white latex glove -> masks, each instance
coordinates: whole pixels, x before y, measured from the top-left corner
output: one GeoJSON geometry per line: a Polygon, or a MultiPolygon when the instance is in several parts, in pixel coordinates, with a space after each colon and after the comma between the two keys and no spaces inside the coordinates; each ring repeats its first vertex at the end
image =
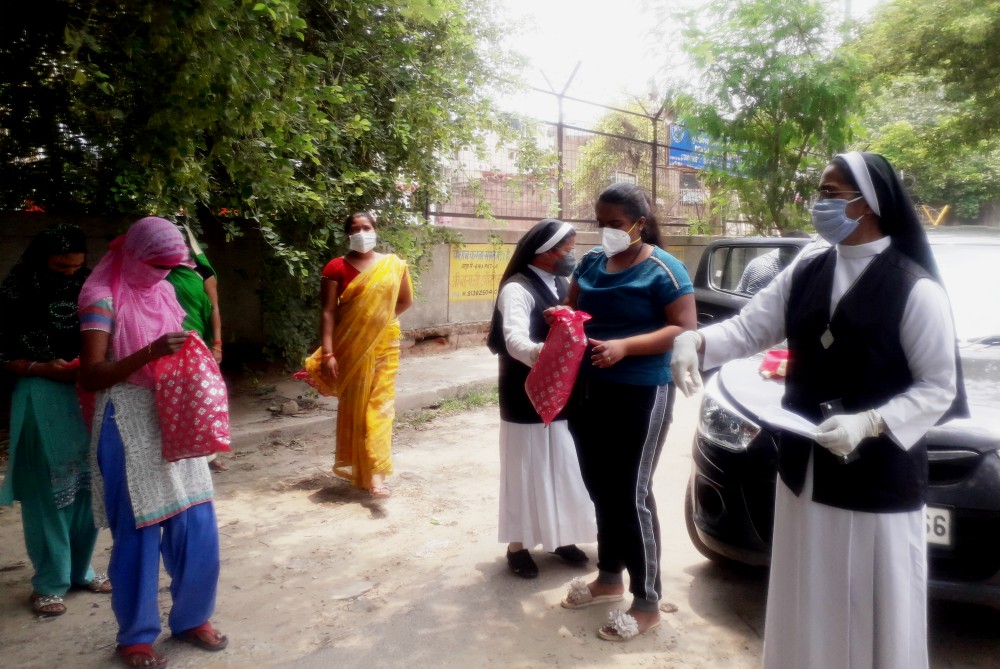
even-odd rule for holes
{"type": "Polygon", "coordinates": [[[676,386],[687,397],[694,393],[698,392],[703,388],[699,368],[698,348],[702,342],[702,336],[696,331],[686,331],[674,338],[672,356],[670,366],[673,381],[676,386]]]}
{"type": "Polygon", "coordinates": [[[832,416],[821,423],[818,427],[816,441],[837,456],[845,458],[851,454],[863,439],[879,435],[881,418],[875,410],[869,410],[861,413],[832,416]]]}

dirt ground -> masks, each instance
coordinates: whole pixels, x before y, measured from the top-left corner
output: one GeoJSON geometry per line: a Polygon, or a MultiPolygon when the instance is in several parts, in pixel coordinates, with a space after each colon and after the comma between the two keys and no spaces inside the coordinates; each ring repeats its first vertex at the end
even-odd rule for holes
{"type": "MultiPolygon", "coordinates": [[[[215,475],[217,508],[222,544],[222,571],[214,623],[231,638],[227,651],[212,655],[162,636],[156,648],[170,659],[170,667],[661,667],[667,669],[741,669],[760,666],[766,581],[762,574],[737,574],[709,564],[694,551],[683,530],[683,489],[690,467],[689,450],[693,421],[676,420],[657,474],[656,489],[663,529],[663,584],[668,611],[659,630],[624,645],[605,642],[595,636],[611,605],[569,612],[558,606],[570,579],[591,573],[594,568],[575,570],[553,556],[534,553],[542,574],[532,582],[514,577],[506,569],[503,546],[496,541],[498,420],[496,407],[486,407],[403,427],[395,437],[396,475],[389,480],[394,497],[378,504],[329,475],[333,440],[325,435],[274,441],[229,456],[230,471],[215,475]]],[[[24,553],[17,508],[0,512],[0,663],[4,667],[71,667],[83,669],[114,666],[115,625],[107,596],[73,592],[67,597],[68,614],[51,620],[33,616],[27,605],[31,567],[24,553]]],[[[102,530],[94,560],[97,570],[106,569],[111,536],[102,530]]],[[[980,656],[985,663],[935,662],[935,667],[988,667],[998,648],[991,642],[992,653],[980,656]]],[[[674,415],[692,415],[698,401],[680,399],[674,415]]],[[[170,595],[161,579],[161,607],[165,628],[170,595]]],[[[972,636],[979,648],[995,635],[985,628],[972,636]]],[[[595,545],[582,546],[595,559],[595,545]]]]}
{"type": "MultiPolygon", "coordinates": [[[[493,406],[402,427],[394,440],[396,475],[389,479],[394,497],[377,503],[330,475],[332,439],[324,435],[276,441],[230,455],[230,471],[215,475],[217,508],[222,544],[222,567],[215,623],[232,640],[226,652],[213,656],[163,636],[156,646],[173,667],[287,666],[454,667],[484,666],[749,667],[758,664],[763,586],[759,577],[736,585],[754,596],[732,595],[752,604],[723,614],[723,630],[706,623],[691,604],[715,610],[720,602],[688,600],[694,574],[664,573],[666,599],[681,608],[665,615],[661,629],[629,644],[611,644],[595,637],[611,606],[569,612],[558,606],[570,579],[593,569],[573,569],[554,556],[535,553],[542,574],[534,581],[519,579],[507,572],[503,546],[496,541],[498,417],[493,406]]],[[[24,551],[18,509],[0,512],[0,614],[1,664],[6,667],[113,667],[115,623],[107,596],[72,592],[67,598],[68,614],[52,619],[33,617],[27,605],[31,568],[24,551]]],[[[680,489],[687,471],[660,465],[661,513],[679,513],[680,489]]],[[[706,567],[683,536],[666,537],[666,553],[681,551],[688,562],[706,567]]],[[[111,536],[102,530],[94,560],[97,570],[106,569],[111,536]]],[[[169,596],[166,577],[161,580],[161,607],[165,630],[169,596]]],[[[672,436],[669,448],[682,452],[691,434],[672,436]]],[[[595,545],[583,547],[594,558],[595,545]]]]}

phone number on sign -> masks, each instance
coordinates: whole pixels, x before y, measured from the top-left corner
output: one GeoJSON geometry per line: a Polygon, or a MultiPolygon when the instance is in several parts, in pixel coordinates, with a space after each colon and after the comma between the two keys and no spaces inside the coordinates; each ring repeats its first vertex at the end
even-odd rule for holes
{"type": "Polygon", "coordinates": [[[465,296],[482,295],[489,295],[491,296],[495,294],[495,289],[484,289],[480,290],[473,290],[461,291],[461,295],[465,296]]]}

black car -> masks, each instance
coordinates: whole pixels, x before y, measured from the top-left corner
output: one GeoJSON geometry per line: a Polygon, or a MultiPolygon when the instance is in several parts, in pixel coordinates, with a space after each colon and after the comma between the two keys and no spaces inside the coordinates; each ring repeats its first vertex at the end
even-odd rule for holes
{"type": "MultiPolygon", "coordinates": [[[[954,420],[932,428],[924,438],[928,451],[930,484],[926,511],[930,586],[931,595],[1000,606],[1000,452],[1000,270],[1000,229],[955,227],[927,231],[952,305],[972,417],[954,420]]],[[[715,561],[765,566],[769,560],[772,537],[778,430],[761,424],[760,414],[780,401],[784,386],[759,375],[761,355],[725,364],[707,383],[693,445],[693,466],[686,497],[685,512],[690,539],[702,554],[715,561]]]]}
{"type": "Polygon", "coordinates": [[[698,325],[703,327],[735,315],[755,292],[763,288],[810,240],[806,238],[782,237],[747,237],[715,240],[708,245],[704,251],[695,274],[694,283],[698,325]],[[770,271],[763,273],[756,268],[761,264],[770,271]]]}

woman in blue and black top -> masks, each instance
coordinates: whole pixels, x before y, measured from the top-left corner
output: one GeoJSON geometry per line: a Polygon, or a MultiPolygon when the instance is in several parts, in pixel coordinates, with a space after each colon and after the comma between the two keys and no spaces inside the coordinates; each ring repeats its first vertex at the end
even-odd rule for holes
{"type": "Polygon", "coordinates": [[[652,476],[670,424],[674,394],[669,365],[673,341],[682,331],[697,328],[692,284],[683,264],[660,247],[659,228],[644,192],[636,186],[619,182],[602,191],[594,208],[602,235],[602,245],[585,254],[574,273],[566,303],[593,316],[585,325],[590,345],[569,407],[569,427],[576,441],[583,478],[595,506],[598,529],[598,577],[592,582],[575,581],[562,605],[567,608],[578,608],[624,598],[623,570],[628,571],[633,602],[628,611],[612,611],[609,623],[597,631],[604,640],[625,641],[660,625],[658,605],[661,594],[659,526],[652,490],[652,476]]]}

